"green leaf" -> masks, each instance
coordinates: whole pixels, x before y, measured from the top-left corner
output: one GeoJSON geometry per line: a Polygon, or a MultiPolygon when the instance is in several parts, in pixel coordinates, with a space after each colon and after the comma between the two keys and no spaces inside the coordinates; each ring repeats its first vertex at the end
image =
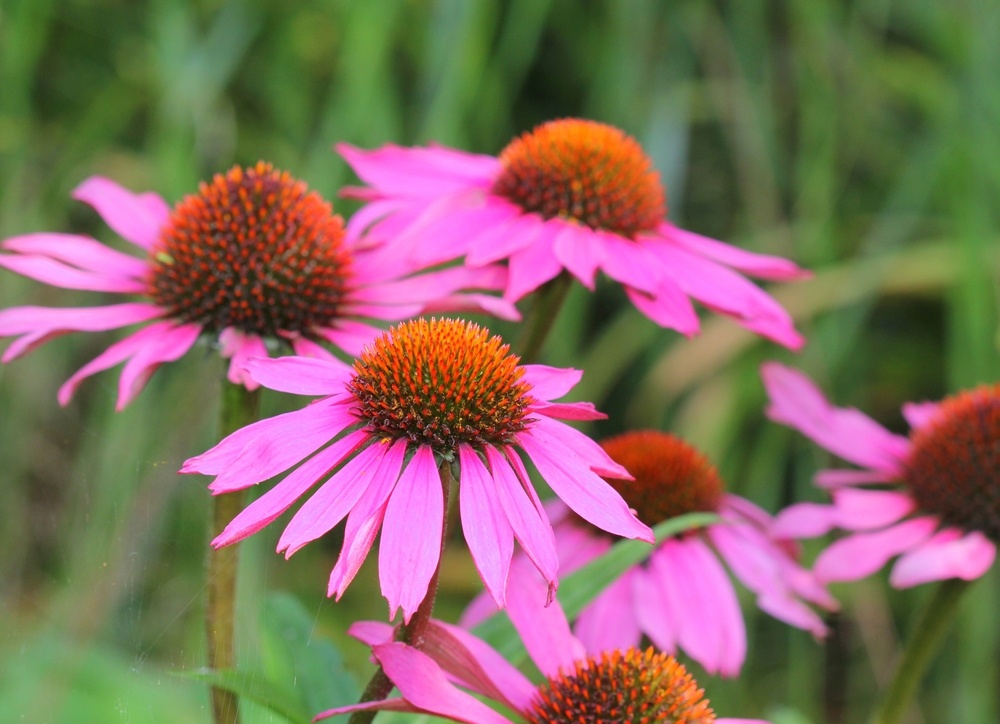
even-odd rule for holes
{"type": "Polygon", "coordinates": [[[280,685],[276,684],[259,672],[237,669],[217,670],[202,669],[194,671],[176,673],[180,677],[193,679],[230,692],[245,700],[251,701],[260,705],[296,724],[309,724],[313,715],[301,703],[297,695],[280,685]]]}
{"type": "MultiPolygon", "coordinates": [[[[714,523],[719,519],[716,514],[699,512],[682,515],[664,521],[653,528],[657,543],[653,545],[634,540],[622,540],[615,544],[607,553],[583,566],[561,580],[558,599],[570,621],[578,615],[580,611],[629,568],[646,559],[659,543],[682,532],[714,523]]],[[[474,633],[492,646],[508,660],[517,663],[525,656],[525,649],[506,614],[500,613],[491,617],[474,628],[474,633]]]]}

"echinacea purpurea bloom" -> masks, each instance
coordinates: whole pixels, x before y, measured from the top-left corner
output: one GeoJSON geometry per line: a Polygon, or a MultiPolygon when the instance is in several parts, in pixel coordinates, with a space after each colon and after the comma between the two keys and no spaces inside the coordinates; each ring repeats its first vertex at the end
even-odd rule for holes
{"type": "Polygon", "coordinates": [[[242,373],[242,363],[252,356],[268,356],[268,342],[282,341],[298,355],[333,357],[319,342],[329,342],[353,356],[381,330],[364,320],[398,321],[424,312],[475,309],[510,317],[517,312],[496,297],[456,294],[460,289],[502,289],[507,271],[496,267],[479,272],[459,267],[413,276],[418,268],[385,251],[346,238],[341,218],[333,213],[331,205],[290,175],[262,162],[246,169],[238,167],[217,176],[172,208],[156,193],[132,193],[107,178],[91,177],[74,190],[73,197],[92,206],[112,229],[145,253],[141,259],[81,235],[41,232],[10,238],[1,244],[0,267],[57,287],[136,296],[140,301],[81,308],[15,307],[0,311],[0,336],[17,336],[1,359],[7,363],[55,337],[74,331],[102,331],[146,323],[142,328],[117,342],[70,377],[57,393],[60,403],[66,405],[84,378],[124,362],[116,408],[123,409],[140,391],[159,364],[180,358],[204,335],[217,340],[222,356],[229,359],[228,380],[252,388],[255,384],[242,373]]]}
{"type": "Polygon", "coordinates": [[[563,119],[547,122],[514,140],[496,158],[439,147],[405,148],[389,144],[371,152],[340,143],[337,149],[368,187],[346,192],[369,203],[348,224],[348,234],[361,234],[391,244],[426,264],[464,257],[465,265],[476,266],[507,260],[509,272],[504,298],[515,302],[565,271],[593,290],[598,269],[621,284],[633,304],[652,321],[690,336],[700,329],[691,298],[734,320],[745,328],[794,350],[804,343],[787,312],[776,301],[741,274],[773,280],[806,278],[809,274],[784,258],[752,253],[677,227],[667,220],[664,189],[650,159],[634,139],[612,126],[590,120],[563,119]]]}
{"type": "Polygon", "coordinates": [[[468,724],[577,724],[584,721],[594,724],[767,724],[759,720],[718,718],[690,673],[672,657],[650,647],[644,650],[633,647],[594,651],[574,637],[558,600],[544,609],[539,588],[529,584],[511,587],[508,613],[529,654],[546,680],[537,685],[483,641],[459,627],[431,619],[420,650],[393,640],[393,627],[380,622],[358,622],[351,627],[350,633],[372,647],[373,655],[402,696],[385,700],[341,707],[317,714],[314,721],[342,713],[367,710],[388,710],[429,714],[468,724]],[[506,708],[517,717],[510,719],[473,696],[470,691],[506,708]]]}
{"type": "MultiPolygon", "coordinates": [[[[711,674],[738,675],[746,655],[746,633],[740,606],[726,567],[757,596],[758,607],[776,618],[820,637],[827,632],[822,620],[805,602],[833,608],[837,605],[822,586],[796,561],[794,542],[771,535],[772,517],[745,498],[724,492],[724,483],[707,457],[687,442],[671,434],[653,430],[623,432],[600,443],[607,454],[635,477],[631,480],[608,480],[643,522],[652,527],[665,520],[694,512],[717,513],[719,521],[666,539],[643,562],[626,571],[580,613],[573,630],[589,650],[622,649],[639,644],[644,633],[661,650],[671,653],[681,649],[711,674]]],[[[566,574],[606,553],[615,541],[555,501],[547,507],[555,530],[561,569],[566,574]]],[[[481,597],[468,609],[462,625],[473,625],[493,607],[481,597]]]]}
{"type": "Polygon", "coordinates": [[[207,452],[187,461],[181,471],[218,476],[209,486],[216,494],[246,488],[302,463],[235,518],[212,543],[217,547],[234,543],[268,525],[328,474],[335,471],[291,518],[277,545],[287,556],[329,531],[347,516],[343,547],[331,574],[327,595],[342,596],[382,529],[378,573],[392,616],[401,605],[407,622],[425,596],[440,556],[444,510],[439,465],[457,465],[460,512],[464,534],[487,590],[502,608],[515,537],[548,584],[550,598],[557,581],[558,562],[551,527],[520,456],[524,453],[555,493],[585,520],[616,535],[653,541],[650,529],[635,518],[621,498],[601,477],[628,477],[628,473],[582,433],[559,421],[603,419],[589,403],[555,403],[580,380],[580,371],[520,364],[500,339],[466,321],[421,319],[400,324],[376,338],[349,369],[321,360],[294,358],[249,360],[246,373],[262,386],[295,394],[323,396],[303,409],[258,422],[234,433],[207,452]]]}
{"type": "Polygon", "coordinates": [[[888,579],[897,589],[950,578],[973,580],[985,574],[993,564],[1000,539],[1000,385],[985,385],[950,396],[937,403],[906,403],[901,410],[911,429],[909,438],[894,434],[857,409],[832,407],[808,376],[773,362],[762,366],[762,376],[770,401],[768,416],[793,428],[836,455],[859,466],[861,470],[823,470],[816,475],[817,486],[830,489],[833,504],[799,503],[784,510],[776,522],[777,530],[793,538],[813,538],[838,528],[850,533],[822,550],[814,566],[817,576],[828,582],[859,580],[877,571],[898,555],[888,579]]]}

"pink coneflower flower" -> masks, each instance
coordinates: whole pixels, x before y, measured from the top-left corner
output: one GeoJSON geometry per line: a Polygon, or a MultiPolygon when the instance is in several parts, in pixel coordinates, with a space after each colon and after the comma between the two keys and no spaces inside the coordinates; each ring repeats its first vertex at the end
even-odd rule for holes
{"type": "Polygon", "coordinates": [[[346,239],[341,219],[320,196],[295,179],[263,162],[244,170],[238,166],[206,183],[172,209],[155,193],[134,194],[106,178],[90,177],[72,195],[93,207],[113,230],[146,253],[143,259],[123,253],[88,237],[57,233],[33,233],[3,241],[0,267],[58,287],[140,296],[142,300],[88,308],[15,307],[0,312],[0,336],[18,336],[1,359],[10,362],[52,338],[72,331],[102,331],[142,323],[148,324],[112,346],[73,375],[59,390],[59,403],[67,404],[81,380],[125,361],[116,408],[122,409],[138,394],[159,364],[179,358],[204,334],[217,340],[222,356],[231,359],[228,376],[234,384],[255,385],[241,370],[247,357],[268,355],[267,343],[281,340],[299,355],[331,357],[317,342],[327,341],[354,355],[379,332],[363,319],[397,321],[424,312],[473,308],[510,317],[517,312],[499,299],[478,295],[454,295],[461,288],[499,289],[505,282],[505,269],[469,270],[460,267],[411,277],[416,268],[383,251],[346,239]]]}
{"type": "Polygon", "coordinates": [[[636,722],[670,724],[767,724],[758,720],[718,719],[690,673],[672,657],[651,648],[592,651],[573,635],[558,601],[543,609],[534,576],[517,578],[531,583],[511,587],[508,614],[545,681],[537,686],[489,645],[459,627],[432,619],[425,631],[421,650],[393,640],[393,627],[380,622],[358,622],[349,632],[372,647],[374,656],[402,697],[343,707],[319,713],[314,721],[342,713],[365,710],[390,710],[429,714],[468,724],[559,724],[636,722]],[[516,717],[511,720],[465,691],[479,694],[511,711],[516,717]]]}
{"type": "Polygon", "coordinates": [[[767,414],[774,420],[793,427],[828,450],[863,469],[859,470],[824,470],[817,475],[817,485],[831,489],[833,504],[800,503],[784,510],[775,525],[783,534],[799,538],[816,537],[838,527],[851,533],[823,550],[815,564],[815,573],[824,581],[850,581],[869,576],[897,555],[889,580],[898,589],[949,578],[978,579],[993,565],[1000,536],[1000,385],[987,385],[946,398],[939,403],[906,403],[901,410],[912,430],[909,438],[893,434],[858,410],[832,407],[809,377],[773,362],[762,367],[763,380],[771,401],[767,414]]]}
{"type": "Polygon", "coordinates": [[[252,486],[302,462],[285,479],[239,514],[212,544],[217,547],[234,543],[268,525],[331,471],[336,470],[295,514],[279,540],[278,549],[288,556],[347,518],[344,545],[329,581],[328,595],[342,596],[382,528],[379,563],[381,585],[393,615],[400,605],[407,621],[423,599],[439,561],[444,510],[440,465],[457,468],[463,531],[487,590],[502,608],[515,538],[553,590],[559,567],[551,528],[518,452],[523,452],[558,496],[589,523],[617,535],[652,541],[652,531],[634,517],[623,500],[600,476],[625,477],[629,475],[585,435],[557,420],[603,418],[589,403],[553,403],[581,379],[579,371],[519,364],[500,339],[471,323],[444,319],[403,323],[376,339],[350,368],[310,359],[250,360],[246,369],[252,379],[265,387],[297,394],[325,396],[302,410],[265,420],[237,431],[210,450],[186,462],[182,470],[218,476],[209,487],[217,494],[252,486]]]}
{"type": "Polygon", "coordinates": [[[547,122],[511,142],[497,158],[438,147],[406,148],[391,145],[369,152],[342,143],[336,147],[368,187],[355,190],[352,195],[370,202],[348,225],[348,234],[368,233],[369,237],[389,242],[426,264],[463,257],[473,267],[506,259],[510,270],[504,298],[515,302],[565,271],[592,290],[598,269],[622,284],[629,298],[641,312],[659,324],[692,336],[700,327],[690,299],[696,300],[756,333],[796,350],[804,343],[788,314],[775,300],[739,273],[775,280],[799,279],[809,275],[786,259],[751,253],[679,228],[667,221],[663,187],[651,161],[636,141],[615,127],[588,120],[566,119],[547,122]]]}
{"type": "MultiPolygon", "coordinates": [[[[643,633],[660,649],[672,653],[681,649],[711,674],[738,675],[746,654],[745,626],[736,594],[723,563],[757,596],[757,604],[765,613],[822,637],[826,630],[820,618],[804,601],[832,608],[837,604],[809,572],[797,565],[792,544],[771,535],[772,517],[746,499],[725,492],[723,483],[712,463],[694,447],[667,432],[633,430],[600,443],[609,456],[635,476],[633,480],[608,480],[643,522],[651,526],[674,517],[695,512],[717,512],[719,522],[666,539],[643,562],[623,574],[582,611],[575,624],[575,633],[591,652],[639,645],[643,633]]],[[[593,528],[557,501],[547,506],[555,531],[562,572],[567,573],[605,553],[615,541],[604,532],[593,528]]],[[[487,599],[480,598],[471,605],[462,621],[468,627],[495,610],[487,599]]]]}

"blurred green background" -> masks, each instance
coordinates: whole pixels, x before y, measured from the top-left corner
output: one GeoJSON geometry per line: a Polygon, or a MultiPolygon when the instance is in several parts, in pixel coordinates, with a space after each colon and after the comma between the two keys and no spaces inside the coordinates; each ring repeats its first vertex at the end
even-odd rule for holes
{"type": "MultiPolygon", "coordinates": [[[[331,145],[437,142],[494,154],[515,135],[551,117],[583,116],[615,124],[639,138],[663,175],[673,222],[757,251],[786,255],[817,272],[813,281],[774,288],[810,342],[795,356],[706,314],[703,336],[689,343],[640,316],[610,284],[591,296],[576,288],[546,349],[546,361],[587,371],[576,394],[612,415],[590,431],[599,436],[638,426],[668,427],[710,453],[732,489],[773,511],[794,500],[821,499],[809,479],[830,458],[799,436],[764,419],[758,364],[776,358],[805,369],[840,403],[859,406],[893,429],[904,430],[899,405],[1000,377],[997,350],[1000,189],[1000,4],[982,1],[809,0],[717,2],[634,0],[387,0],[266,2],[262,0],[0,0],[0,237],[40,230],[77,231],[119,244],[91,211],[67,196],[89,174],[109,175],[133,190],[155,189],[173,203],[203,179],[236,163],[270,160],[333,199],[351,176],[331,145]]],[[[90,379],[66,409],[55,403],[58,384],[110,343],[114,335],[77,335],[54,342],[0,371],[0,720],[35,722],[208,722],[205,687],[173,672],[193,672],[202,662],[201,610],[208,501],[204,479],[174,474],[184,459],[214,444],[221,365],[215,355],[195,353],[164,368],[126,412],[113,413],[117,372],[90,379]]],[[[698,677],[722,715],[769,716],[782,723],[863,721],[929,588],[893,592],[881,575],[834,590],[844,603],[825,646],[756,612],[746,596],[750,657],[737,682],[698,677]]],[[[337,534],[286,561],[272,553],[277,524],[245,545],[239,656],[263,687],[298,662],[294,685],[310,712],[346,701],[332,638],[359,679],[367,678],[365,651],[343,634],[357,617],[385,618],[373,565],[367,565],[340,605],[322,595],[338,547],[337,534]]],[[[1000,722],[1000,579],[995,568],[964,600],[960,618],[922,688],[911,722],[1000,722]]],[[[100,304],[99,295],[57,290],[2,272],[0,306],[100,304]]],[[[480,583],[458,540],[446,558],[441,616],[455,616],[480,583]]],[[[251,721],[283,721],[257,708],[251,721]]],[[[270,413],[292,403],[266,397],[270,413]]]]}

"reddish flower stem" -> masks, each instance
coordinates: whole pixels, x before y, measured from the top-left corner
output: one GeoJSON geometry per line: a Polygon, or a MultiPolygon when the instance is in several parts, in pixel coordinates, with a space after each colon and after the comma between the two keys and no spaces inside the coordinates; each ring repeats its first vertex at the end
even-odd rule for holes
{"type": "MultiPolygon", "coordinates": [[[[428,592],[408,623],[397,626],[394,635],[394,640],[405,643],[420,650],[424,643],[424,634],[432,614],[438,587],[439,575],[447,534],[447,520],[452,479],[450,463],[444,460],[439,468],[444,500],[444,512],[439,560],[428,586],[428,592]]],[[[368,683],[359,700],[360,703],[384,700],[393,689],[394,685],[380,665],[368,683]]],[[[373,710],[353,712],[347,724],[371,724],[377,712],[373,710]]]]}

